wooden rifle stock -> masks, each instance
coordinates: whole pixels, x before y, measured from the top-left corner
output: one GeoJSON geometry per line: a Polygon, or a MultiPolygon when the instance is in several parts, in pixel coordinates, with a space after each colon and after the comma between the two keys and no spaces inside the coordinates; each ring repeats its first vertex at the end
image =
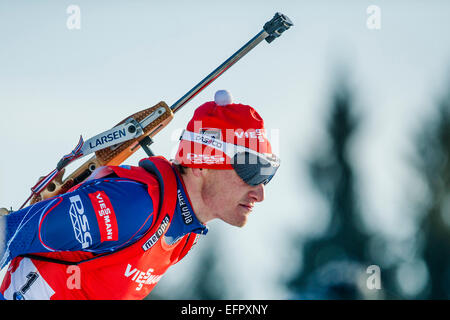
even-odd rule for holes
{"type": "Polygon", "coordinates": [[[147,137],[152,138],[172,120],[174,115],[170,107],[163,100],[154,106],[135,113],[117,124],[117,126],[132,118],[138,122],[142,121],[151,114],[161,108],[166,110],[157,119],[143,128],[143,134],[138,137],[114,146],[105,148],[95,152],[95,155],[86,161],[77,169],[65,178],[63,178],[65,172],[63,169],[57,176],[41,193],[32,195],[30,202],[32,204],[66,192],[72,187],[88,178],[91,173],[99,167],[109,165],[120,165],[137,150],[140,146],[139,142],[147,137]]]}

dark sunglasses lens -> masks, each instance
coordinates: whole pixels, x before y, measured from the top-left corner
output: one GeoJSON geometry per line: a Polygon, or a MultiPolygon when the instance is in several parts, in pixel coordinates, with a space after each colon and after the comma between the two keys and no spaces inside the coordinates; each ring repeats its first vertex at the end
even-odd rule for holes
{"type": "Polygon", "coordinates": [[[236,154],[232,160],[232,165],[234,169],[240,178],[248,184],[254,186],[261,184],[266,184],[272,179],[276,172],[278,168],[278,163],[274,164],[268,161],[263,158],[251,153],[246,152],[236,154]]]}

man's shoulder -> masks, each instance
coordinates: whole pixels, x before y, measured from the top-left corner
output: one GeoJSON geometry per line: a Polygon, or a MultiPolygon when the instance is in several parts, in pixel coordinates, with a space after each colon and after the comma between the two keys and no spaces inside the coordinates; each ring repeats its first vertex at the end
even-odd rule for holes
{"type": "Polygon", "coordinates": [[[151,194],[147,185],[133,180],[122,177],[109,176],[88,181],[75,190],[63,196],[61,203],[52,214],[45,215],[40,224],[40,232],[41,238],[48,246],[57,250],[84,250],[97,253],[107,251],[113,251],[120,247],[131,244],[141,237],[151,228],[157,208],[156,207],[155,194],[151,194]]]}

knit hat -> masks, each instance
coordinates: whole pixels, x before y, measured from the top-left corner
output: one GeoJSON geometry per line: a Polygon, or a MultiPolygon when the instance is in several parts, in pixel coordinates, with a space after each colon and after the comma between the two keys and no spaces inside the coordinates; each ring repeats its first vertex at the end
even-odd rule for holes
{"type": "Polygon", "coordinates": [[[225,90],[220,90],[216,92],[214,101],[207,102],[203,104],[196,109],[192,118],[189,122],[180,139],[179,147],[175,158],[175,162],[184,166],[194,168],[227,169],[233,169],[232,163],[233,161],[230,151],[232,148],[249,149],[258,154],[271,154],[272,150],[271,145],[267,138],[263,119],[253,107],[246,105],[232,102],[231,94],[225,90]]]}

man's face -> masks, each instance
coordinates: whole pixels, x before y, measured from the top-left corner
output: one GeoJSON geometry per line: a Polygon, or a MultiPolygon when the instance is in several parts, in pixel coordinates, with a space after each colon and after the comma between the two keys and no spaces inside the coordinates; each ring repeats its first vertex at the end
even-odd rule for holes
{"type": "Polygon", "coordinates": [[[205,182],[202,189],[202,198],[204,202],[214,216],[234,226],[242,227],[246,224],[248,216],[251,212],[255,203],[260,202],[264,200],[264,185],[252,186],[248,185],[238,176],[234,170],[213,170],[209,169],[205,174],[205,182]]]}

